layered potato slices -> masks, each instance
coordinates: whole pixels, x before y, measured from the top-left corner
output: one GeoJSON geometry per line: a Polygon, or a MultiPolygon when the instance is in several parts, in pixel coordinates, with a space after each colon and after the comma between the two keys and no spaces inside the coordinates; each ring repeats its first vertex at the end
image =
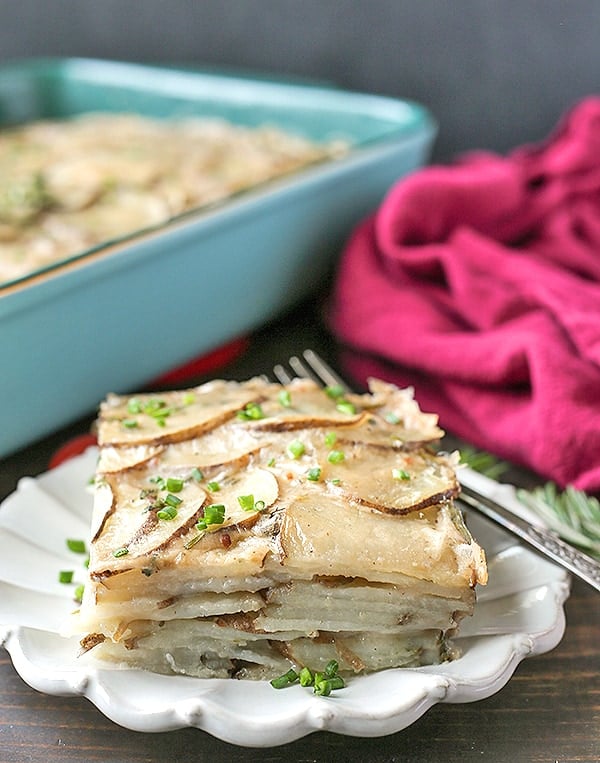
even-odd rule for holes
{"type": "Polygon", "coordinates": [[[455,456],[436,453],[432,446],[442,435],[435,415],[421,412],[411,392],[372,379],[369,394],[355,395],[300,379],[284,387],[257,378],[244,383],[216,381],[195,388],[158,395],[110,396],[102,403],[98,421],[99,454],[92,525],[89,576],[76,622],[83,650],[108,660],[161,673],[208,677],[269,679],[293,667],[319,670],[335,659],[342,674],[435,663],[453,657],[449,640],[462,617],[473,613],[476,584],[487,582],[484,552],[472,538],[453,500],[459,491],[455,456]]]}

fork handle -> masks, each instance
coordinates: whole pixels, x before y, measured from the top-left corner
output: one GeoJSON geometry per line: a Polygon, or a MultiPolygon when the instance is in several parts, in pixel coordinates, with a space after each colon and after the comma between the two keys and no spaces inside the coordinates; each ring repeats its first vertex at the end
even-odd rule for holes
{"type": "Polygon", "coordinates": [[[582,552],[563,540],[554,532],[544,527],[531,524],[498,502],[480,493],[462,483],[459,501],[478,511],[531,546],[543,555],[564,568],[600,592],[600,562],[582,552]]]}

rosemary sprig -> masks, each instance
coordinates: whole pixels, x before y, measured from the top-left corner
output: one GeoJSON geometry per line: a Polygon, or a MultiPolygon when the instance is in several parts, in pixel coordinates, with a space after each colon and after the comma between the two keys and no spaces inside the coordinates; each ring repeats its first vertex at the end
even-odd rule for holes
{"type": "Polygon", "coordinates": [[[474,470],[479,472],[492,479],[496,479],[507,471],[511,467],[508,463],[500,460],[495,456],[485,451],[477,450],[470,446],[460,448],[461,462],[465,464],[474,470]]]}
{"type": "Polygon", "coordinates": [[[522,503],[540,516],[549,528],[555,531],[559,536],[593,556],[600,558],[600,502],[595,498],[569,485],[561,492],[552,481],[531,490],[517,489],[517,496],[522,503]]]}
{"type": "MultiPolygon", "coordinates": [[[[600,500],[570,485],[561,491],[554,482],[550,481],[532,489],[517,488],[516,492],[517,498],[528,508],[538,515],[550,529],[557,533],[564,540],[578,547],[590,555],[600,558],[600,500]]],[[[507,463],[499,460],[492,454],[469,447],[461,449],[461,461],[473,469],[493,479],[504,473],[509,467],[507,463]]]]}

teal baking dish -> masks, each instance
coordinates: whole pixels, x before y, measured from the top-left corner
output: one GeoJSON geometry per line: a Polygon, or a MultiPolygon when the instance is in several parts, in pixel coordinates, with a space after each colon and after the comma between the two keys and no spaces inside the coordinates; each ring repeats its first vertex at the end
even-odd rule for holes
{"type": "Polygon", "coordinates": [[[0,434],[0,457],[92,411],[108,391],[122,392],[141,387],[161,373],[260,326],[322,285],[353,226],[376,206],[393,182],[426,162],[436,133],[436,122],[425,108],[413,102],[299,82],[274,81],[265,77],[86,59],[36,59],[0,66],[0,126],[13,125],[44,118],[65,118],[89,111],[132,112],[157,117],[197,115],[217,116],[242,125],[272,124],[317,141],[343,137],[351,150],[342,158],[316,165],[274,182],[258,186],[219,205],[193,211],[162,225],[103,245],[0,288],[0,394],[6,402],[0,434]]]}

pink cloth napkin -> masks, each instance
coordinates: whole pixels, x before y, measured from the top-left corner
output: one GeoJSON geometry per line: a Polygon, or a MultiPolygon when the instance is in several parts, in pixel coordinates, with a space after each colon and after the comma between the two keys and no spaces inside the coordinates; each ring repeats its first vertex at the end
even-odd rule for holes
{"type": "Polygon", "coordinates": [[[600,97],[592,97],[578,104],[544,144],[519,148],[505,157],[480,151],[450,166],[431,166],[402,179],[393,187],[377,212],[357,228],[343,253],[330,306],[330,326],[348,348],[346,371],[358,382],[375,375],[415,389],[421,408],[438,412],[442,427],[479,447],[526,466],[563,486],[569,483],[589,491],[600,491],[600,97]]]}

